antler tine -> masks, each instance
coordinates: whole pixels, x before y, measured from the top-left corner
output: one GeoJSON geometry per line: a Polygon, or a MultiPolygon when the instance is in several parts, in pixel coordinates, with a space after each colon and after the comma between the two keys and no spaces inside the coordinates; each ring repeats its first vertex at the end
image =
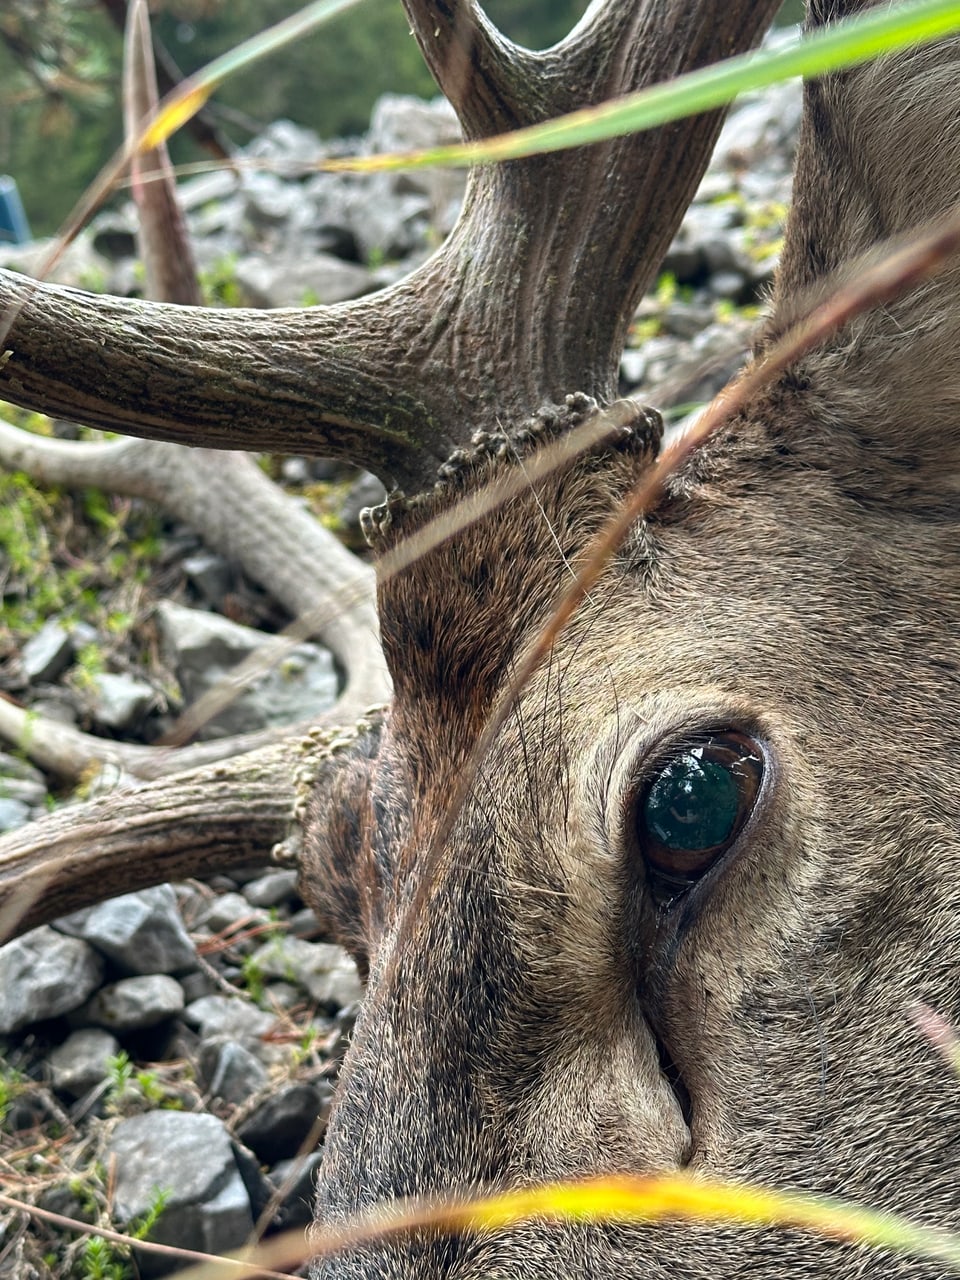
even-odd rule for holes
{"type": "Polygon", "coordinates": [[[530,121],[526,102],[535,79],[537,60],[535,55],[506,39],[490,21],[475,0],[461,0],[451,5],[439,0],[403,0],[404,8],[424,57],[439,87],[456,111],[466,138],[475,139],[510,130],[530,121]]]}

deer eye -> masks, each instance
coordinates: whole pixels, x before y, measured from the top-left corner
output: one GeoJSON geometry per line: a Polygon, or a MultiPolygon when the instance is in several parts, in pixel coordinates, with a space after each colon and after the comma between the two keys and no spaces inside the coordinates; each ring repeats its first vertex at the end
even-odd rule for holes
{"type": "Polygon", "coordinates": [[[659,769],[642,794],[636,813],[636,833],[657,898],[674,898],[703,876],[731,846],[755,807],[763,776],[764,753],[757,741],[740,731],[720,731],[683,746],[659,769]]]}

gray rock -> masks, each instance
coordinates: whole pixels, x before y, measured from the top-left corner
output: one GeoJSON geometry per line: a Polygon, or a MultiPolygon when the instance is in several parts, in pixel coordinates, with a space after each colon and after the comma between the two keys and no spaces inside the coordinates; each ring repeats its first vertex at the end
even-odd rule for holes
{"type": "Polygon", "coordinates": [[[292,935],[308,940],[317,940],[321,935],[321,929],[316,916],[310,907],[305,907],[292,915],[287,923],[289,931],[292,935]]]}
{"type": "Polygon", "coordinates": [[[425,243],[431,223],[431,206],[428,197],[420,194],[398,195],[392,188],[391,175],[373,175],[369,190],[357,194],[349,211],[349,221],[364,260],[383,258],[403,258],[425,243]]]}
{"type": "Polygon", "coordinates": [[[291,216],[297,202],[302,198],[298,187],[281,179],[278,175],[266,172],[251,171],[243,175],[242,190],[246,216],[255,228],[265,228],[283,225],[291,216]]]}
{"type": "Polygon", "coordinates": [[[245,149],[248,156],[266,159],[275,162],[289,161],[293,167],[290,172],[297,173],[301,167],[309,166],[326,155],[326,150],[316,133],[287,119],[272,121],[245,149]]]}
{"type": "Polygon", "coordinates": [[[268,908],[278,906],[297,897],[298,872],[294,870],[276,870],[249,882],[243,887],[243,897],[255,907],[268,908]]]}
{"type": "MultiPolygon", "coordinates": [[[[156,1111],[121,1121],[115,1128],[107,1146],[107,1160],[116,1160],[115,1215],[123,1227],[151,1210],[159,1187],[168,1193],[166,1204],[150,1234],[153,1241],[218,1254],[237,1249],[244,1243],[253,1226],[250,1200],[236,1161],[230,1137],[223,1123],[212,1115],[170,1111],[156,1111]]],[[[176,1261],[142,1253],[137,1261],[144,1276],[165,1274],[179,1265],[176,1261]]]]}
{"type": "Polygon", "coordinates": [[[199,1063],[201,1075],[211,1096],[235,1105],[243,1103],[267,1083],[268,1072],[259,1059],[243,1045],[233,1040],[218,1038],[205,1042],[201,1050],[199,1063]]]}
{"type": "Polygon", "coordinates": [[[173,889],[167,884],[120,897],[59,919],[55,925],[61,932],[86,939],[127,974],[173,973],[195,967],[196,951],[183,925],[173,889]]]}
{"type": "Polygon", "coordinates": [[[22,646],[21,661],[24,674],[29,681],[54,681],[66,668],[73,658],[73,643],[69,633],[56,619],[51,619],[22,646]]]}
{"type": "Polygon", "coordinates": [[[103,980],[103,960],[84,940],[64,936],[48,926],[41,926],[0,948],[0,1034],[15,1031],[30,1024],[67,1013],[81,1005],[103,980]]]}
{"type": "Polygon", "coordinates": [[[715,272],[710,279],[710,288],[715,297],[729,299],[736,302],[744,300],[744,295],[748,290],[748,281],[746,276],[738,270],[715,272]]]}
{"type": "MultiPolygon", "coordinates": [[[[18,799],[5,797],[0,793],[0,832],[10,831],[26,824],[31,819],[31,810],[29,805],[18,799]]],[[[0,780],[0,791],[2,791],[2,780],[0,780]]]]}
{"type": "MultiPolygon", "coordinates": [[[[337,697],[337,680],[330,652],[312,644],[303,644],[287,652],[279,664],[265,671],[225,709],[208,722],[200,736],[210,738],[262,728],[269,724],[292,723],[330,709],[337,697]]],[[[254,651],[276,643],[276,638],[210,613],[163,601],[158,607],[157,615],[167,659],[174,666],[187,699],[194,700],[209,689],[229,680],[229,671],[254,651]]]]}
{"type": "Polygon", "coordinates": [[[273,980],[266,985],[264,993],[264,1001],[271,1009],[284,1010],[290,1010],[304,1003],[304,995],[302,989],[296,985],[282,980],[273,980]]]}
{"type": "Polygon", "coordinates": [[[126,729],[135,726],[143,717],[155,701],[156,695],[151,685],[145,681],[125,673],[98,673],[91,678],[94,698],[92,712],[97,723],[112,729],[126,729]]]}
{"type": "Polygon", "coordinates": [[[26,806],[37,806],[43,804],[47,795],[46,788],[42,782],[38,783],[31,779],[18,778],[9,776],[0,769],[0,798],[7,800],[15,800],[26,806]]]}
{"type": "Polygon", "coordinates": [[[647,362],[642,350],[628,349],[621,354],[620,372],[621,378],[630,385],[637,385],[643,381],[645,374],[647,362]]]}
{"type": "Polygon", "coordinates": [[[250,255],[237,262],[236,278],[245,296],[246,305],[269,308],[294,307],[317,303],[331,304],[359,297],[372,291],[374,285],[370,272],[361,265],[344,261],[327,253],[318,253],[309,257],[292,253],[283,255],[250,255]]]}
{"type": "Polygon", "coordinates": [[[230,892],[214,899],[198,913],[196,920],[197,927],[205,928],[216,934],[243,919],[253,925],[269,923],[270,917],[268,911],[252,909],[250,903],[244,895],[237,892],[230,892]]]}
{"type": "Polygon", "coordinates": [[[225,199],[234,194],[238,189],[239,181],[235,172],[227,168],[223,168],[199,175],[179,183],[177,187],[178,202],[183,210],[188,214],[196,210],[225,199]]]}
{"type": "Polygon", "coordinates": [[[72,692],[60,688],[45,690],[45,697],[36,700],[30,704],[30,710],[38,716],[61,723],[74,726],[79,722],[79,716],[72,692]]]}
{"type": "Polygon", "coordinates": [[[162,974],[152,974],[122,979],[104,987],[74,1015],[79,1020],[123,1032],[153,1027],[180,1012],[184,1006],[184,993],[178,982],[172,977],[162,974]]]}
{"type": "Polygon", "coordinates": [[[256,1049],[259,1041],[275,1024],[276,1020],[272,1015],[241,999],[215,994],[196,999],[186,1007],[183,1015],[188,1024],[197,1028],[204,1038],[220,1036],[235,1040],[249,1048],[256,1049]]]}
{"type": "Polygon", "coordinates": [[[36,768],[28,762],[8,753],[0,751],[0,788],[12,779],[29,784],[42,799],[46,791],[44,775],[36,768]]]}
{"type": "Polygon", "coordinates": [[[96,253],[111,262],[137,257],[136,224],[133,214],[124,212],[107,212],[98,216],[91,225],[92,245],[96,253]]]}
{"type": "Polygon", "coordinates": [[[295,982],[305,989],[314,1001],[325,1006],[343,1007],[362,998],[363,990],[354,962],[341,947],[333,944],[307,942],[300,938],[282,937],[266,943],[253,954],[253,962],[265,975],[295,982]]]}
{"type": "Polygon", "coordinates": [[[107,1060],[116,1055],[120,1047],[117,1040],[107,1031],[96,1027],[89,1027],[74,1032],[59,1046],[51,1052],[48,1059],[54,1088],[77,1098],[102,1082],[108,1074],[107,1060]]]}
{"type": "Polygon", "coordinates": [[[299,1152],[318,1119],[325,1121],[329,1113],[333,1092],[332,1085],[324,1084],[293,1083],[272,1092],[254,1112],[237,1130],[238,1137],[265,1164],[272,1164],[279,1160],[291,1158],[299,1152]]]}
{"type": "Polygon", "coordinates": [[[313,1221],[317,1174],[322,1158],[322,1152],[313,1152],[306,1156],[278,1162],[269,1174],[270,1181],[277,1190],[286,1187],[279,1213],[279,1226],[285,1229],[308,1225],[313,1221]]]}
{"type": "Polygon", "coordinates": [[[193,584],[211,605],[218,606],[231,587],[234,575],[230,564],[224,557],[208,552],[199,552],[182,560],[182,566],[193,584]]]}

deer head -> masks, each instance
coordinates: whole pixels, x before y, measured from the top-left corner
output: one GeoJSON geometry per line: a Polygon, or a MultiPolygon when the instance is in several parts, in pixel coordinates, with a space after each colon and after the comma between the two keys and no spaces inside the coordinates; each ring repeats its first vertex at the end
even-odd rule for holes
{"type": "MultiPolygon", "coordinates": [[[[852,1197],[956,1227],[958,1089],[907,1018],[914,1000],[960,1017],[955,955],[960,938],[960,541],[960,271],[954,266],[894,303],[856,319],[762,390],[683,466],[611,561],[478,758],[477,745],[594,535],[649,470],[660,444],[656,415],[640,411],[379,583],[380,632],[395,691],[392,705],[325,771],[309,805],[303,891],[367,976],[367,994],[343,1070],[318,1191],[319,1228],[405,1195],[432,1198],[604,1171],[689,1171],[852,1197]]],[[[359,458],[419,496],[394,498],[369,524],[383,562],[481,487],[530,467],[599,400],[609,402],[623,331],[703,167],[718,121],[707,119],[646,137],[474,173],[461,225],[433,261],[385,296],[316,313],[216,317],[32,291],[11,338],[2,394],[141,434],[272,448],[292,439],[359,458]],[[122,314],[128,373],[96,343],[122,314]],[[44,336],[67,325],[75,350],[51,354],[44,336]],[[246,387],[237,405],[225,403],[240,351],[246,387]]],[[[835,275],[960,199],[960,43],[953,40],[808,86],[793,212],[761,355],[835,275]]],[[[412,25],[469,138],[632,88],[754,40],[774,6],[596,3],[564,44],[537,56],[508,45],[475,9],[408,0],[412,25]]],[[[934,1276],[915,1264],[775,1231],[534,1225],[496,1236],[395,1241],[316,1263],[315,1280],[578,1276],[934,1276]]],[[[815,2],[810,22],[826,22],[857,6],[815,2]]]]}

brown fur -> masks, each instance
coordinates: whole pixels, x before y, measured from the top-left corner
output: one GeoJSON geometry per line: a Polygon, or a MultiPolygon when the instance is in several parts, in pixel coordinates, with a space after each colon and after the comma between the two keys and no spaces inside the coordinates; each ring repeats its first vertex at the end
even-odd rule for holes
{"type": "MultiPolygon", "coordinates": [[[[382,631],[397,696],[378,744],[369,744],[340,793],[346,807],[316,811],[307,887],[369,972],[368,994],[345,1063],[319,1187],[320,1223],[401,1195],[439,1195],[608,1170],[677,1169],[844,1196],[960,1229],[960,1087],[907,1017],[916,999],[960,1019],[960,305],[956,267],[902,302],[860,320],[791,371],[695,460],[608,570],[521,699],[480,770],[427,892],[415,900],[422,855],[497,693],[544,621],[595,528],[616,508],[648,459],[620,452],[587,461],[442,547],[381,591],[382,631]],[[654,749],[701,727],[741,727],[766,743],[770,763],[762,796],[734,851],[669,912],[656,908],[629,832],[630,805],[654,749]]],[[[960,199],[960,44],[953,42],[813,88],[799,163],[798,193],[770,335],[785,327],[795,296],[852,255],[960,199]]],[[[939,1268],[788,1232],[693,1227],[531,1226],[499,1236],[374,1246],[315,1268],[317,1280],[584,1278],[936,1277],[939,1268]]]]}

